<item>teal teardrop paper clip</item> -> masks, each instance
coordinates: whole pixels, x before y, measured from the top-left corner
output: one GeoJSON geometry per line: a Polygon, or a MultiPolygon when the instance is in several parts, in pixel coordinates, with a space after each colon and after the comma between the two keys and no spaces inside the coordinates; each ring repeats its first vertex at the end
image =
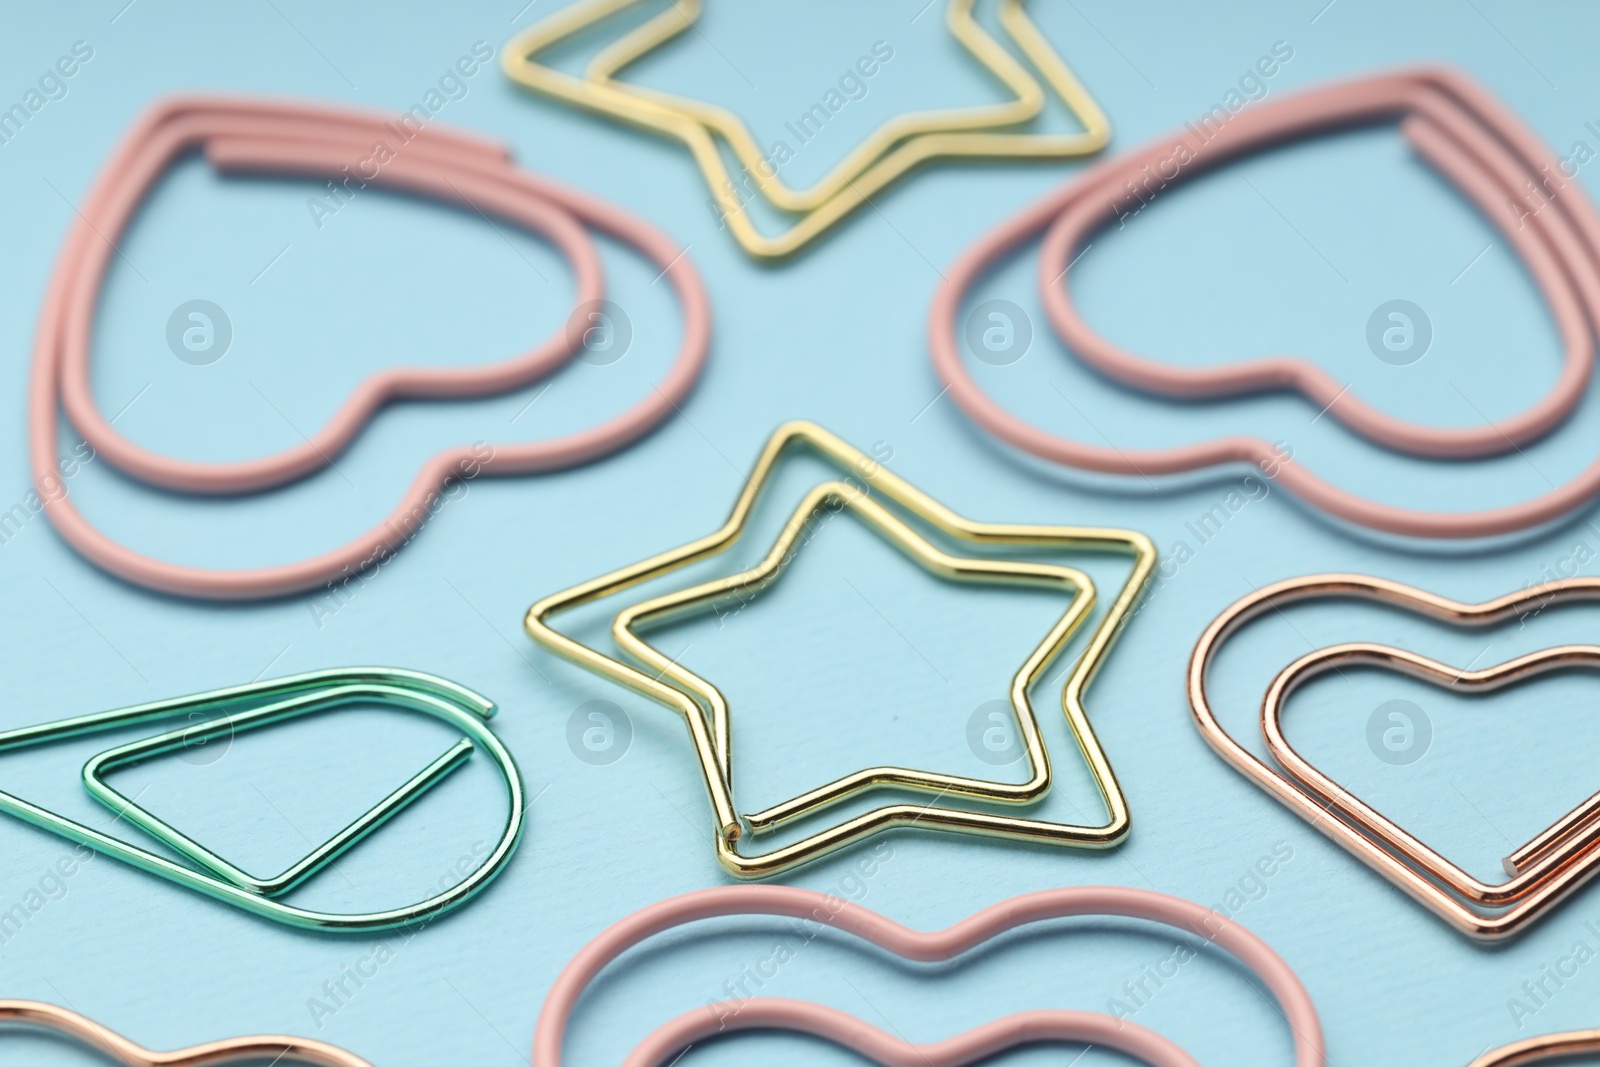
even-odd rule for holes
{"type": "Polygon", "coordinates": [[[110,749],[91,758],[82,769],[82,780],[90,795],[202,869],[186,866],[0,791],[0,809],[30,824],[255,915],[300,928],[339,932],[378,931],[429,920],[468,901],[507,865],[520,840],[525,818],[524,784],[513,756],[486,725],[497,709],[492,701],[458,684],[425,673],[396,668],[360,667],[317,671],[0,732],[0,753],[178,716],[216,713],[212,719],[110,749]],[[359,702],[421,712],[459,728],[465,736],[393,792],[280,875],[266,880],[251,876],[138,805],[105,782],[107,773],[195,744],[359,702]],[[273,899],[301,885],[461,766],[480,748],[495,762],[506,783],[509,805],[507,820],[497,843],[481,865],[453,887],[414,905],[377,912],[339,914],[299,908],[273,899]]]}

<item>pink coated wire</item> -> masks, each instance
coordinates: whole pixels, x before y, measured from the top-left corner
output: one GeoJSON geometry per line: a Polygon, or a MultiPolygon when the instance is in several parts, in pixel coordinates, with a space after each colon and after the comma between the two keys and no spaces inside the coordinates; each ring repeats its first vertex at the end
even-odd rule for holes
{"type": "MultiPolygon", "coordinates": [[[[692,892],[648,906],[607,928],[574,956],[550,988],[536,1025],[531,1067],[559,1067],[568,1024],[580,998],[599,973],[630,948],[664,931],[704,919],[738,915],[764,915],[816,921],[852,934],[905,959],[922,962],[947,961],[1021,925],[1071,916],[1120,916],[1163,924],[1203,938],[1228,952],[1255,974],[1272,994],[1289,1023],[1297,1067],[1325,1067],[1321,1023],[1307,991],[1287,963],[1256,935],[1205,907],[1159,892],[1118,887],[1071,887],[1031,893],[1006,900],[941,931],[915,932],[857,904],[795,887],[738,885],[692,892]]],[[[1037,1011],[1014,1014],[940,1042],[915,1046],[829,1008],[800,1001],[755,998],[685,1013],[653,1032],[625,1062],[626,1067],[659,1067],[691,1043],[731,1030],[774,1028],[822,1037],[885,1065],[948,1067],[972,1062],[1026,1042],[1044,1040],[1089,1042],[1119,1049],[1156,1067],[1193,1067],[1195,1061],[1165,1038],[1109,1015],[1060,1011],[1037,1011]]]]}
{"type": "Polygon", "coordinates": [[[965,367],[958,348],[957,318],[966,293],[993,264],[1023,242],[1046,231],[1037,274],[1047,314],[1070,349],[1103,374],[1146,391],[1187,399],[1228,397],[1273,390],[1296,390],[1358,435],[1396,451],[1439,459],[1477,459],[1514,450],[1554,430],[1581,400],[1594,366],[1593,337],[1600,324],[1600,218],[1575,184],[1514,225],[1504,204],[1523,200],[1528,179],[1538,185],[1561,173],[1555,157],[1506,109],[1464,74],[1428,68],[1343,82],[1244,109],[1201,141],[1192,127],[1092,168],[987,234],[957,259],[929,309],[930,347],[935,370],[967,417],[1010,445],[1065,466],[1100,472],[1144,476],[1187,472],[1241,461],[1274,470],[1277,482],[1309,505],[1356,525],[1407,536],[1454,538],[1492,537],[1542,524],[1588,502],[1600,491],[1600,458],[1570,483],[1544,495],[1509,507],[1456,513],[1422,511],[1378,503],[1336,487],[1294,461],[1286,462],[1266,440],[1242,435],[1164,449],[1127,450],[1066,440],[1016,418],[986,395],[965,367]],[[1414,425],[1376,411],[1323,370],[1299,358],[1279,357],[1207,368],[1173,368],[1123,350],[1093,332],[1073,307],[1062,267],[1094,232],[1116,221],[1116,199],[1155,174],[1162,188],[1275,144],[1394,118],[1416,151],[1482,209],[1516,249],[1543,293],[1562,340],[1566,356],[1555,388],[1535,405],[1514,417],[1481,428],[1443,429],[1414,425]]]}
{"type": "Polygon", "coordinates": [[[35,346],[29,397],[29,442],[34,481],[47,515],[64,540],[93,563],[134,584],[173,594],[219,600],[257,599],[303,592],[359,570],[401,547],[451,479],[480,474],[514,476],[567,468],[600,459],[636,441],[677,410],[702,371],[710,341],[710,309],[703,282],[681,249],[650,223],[600,200],[517,169],[503,145],[428,125],[402,143],[395,119],[358,110],[280,101],[178,98],[159,103],[137,122],[114,151],[80,206],[50,280],[35,346]],[[371,156],[376,138],[397,142],[393,157],[363,180],[496,216],[543,236],[573,265],[578,307],[604,296],[603,270],[588,227],[628,245],[661,268],[683,306],[683,337],[675,363],[648,396],[621,414],[586,430],[549,441],[493,445],[489,455],[465,446],[443,450],[427,460],[390,516],[358,538],[319,556],[284,565],[238,570],[201,569],[154,559],[122,546],[92,526],[72,504],[57,473],[58,399],[78,433],[116,468],[149,484],[190,493],[221,494],[254,492],[287,484],[330,465],[385,405],[402,400],[485,397],[527,386],[565,365],[581,349],[582,331],[564,327],[526,353],[497,363],[471,367],[394,367],[372,375],[360,384],[328,421],[302,444],[269,456],[233,463],[203,463],[162,456],[126,440],[97,410],[89,381],[95,304],[117,241],[155,180],[180,154],[200,146],[221,172],[343,178],[357,161],[371,156]]]}
{"type": "Polygon", "coordinates": [[[955,1067],[978,1062],[1018,1046],[1050,1041],[1080,1043],[1117,1051],[1153,1067],[1200,1067],[1199,1062],[1174,1042],[1138,1024],[1102,1013],[1046,1010],[1017,1013],[941,1041],[916,1044],[894,1036],[841,1011],[813,1003],[776,998],[762,998],[741,1002],[727,1002],[688,1012],[653,1032],[623,1062],[622,1067],[661,1067],[672,1062],[692,1044],[731,1033],[755,1030],[784,1031],[825,1039],[886,1067],[955,1067]]]}

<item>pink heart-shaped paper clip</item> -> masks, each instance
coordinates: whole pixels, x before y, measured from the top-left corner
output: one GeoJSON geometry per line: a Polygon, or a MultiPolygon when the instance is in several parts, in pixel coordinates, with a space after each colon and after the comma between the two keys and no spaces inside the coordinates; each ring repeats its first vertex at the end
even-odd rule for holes
{"type": "MultiPolygon", "coordinates": [[[[589,942],[562,970],[547,996],[536,1027],[531,1067],[561,1067],[562,1048],[570,1018],[583,993],[603,969],[632,947],[660,933],[703,919],[740,915],[779,916],[827,924],[914,962],[950,960],[1022,925],[1071,916],[1119,916],[1162,924],[1202,938],[1233,956],[1266,986],[1289,1023],[1297,1067],[1325,1067],[1321,1022],[1307,991],[1287,963],[1259,937],[1213,910],[1163,893],[1120,887],[1073,887],[1041,891],[1005,900],[943,930],[923,932],[907,928],[857,904],[809,890],[773,885],[738,885],[691,892],[649,906],[617,922],[589,942]]],[[[1017,1013],[940,1042],[916,1046],[824,1006],[793,1000],[752,999],[724,1006],[710,1005],[667,1022],[634,1050],[624,1067],[662,1067],[691,1043],[721,1032],[758,1028],[775,1028],[824,1038],[891,1067],[955,1067],[1030,1041],[1047,1040],[1090,1042],[1116,1048],[1155,1067],[1194,1067],[1195,1061],[1170,1041],[1127,1021],[1096,1013],[1055,1011],[1017,1013]]]]}
{"type": "Polygon", "coordinates": [[[310,103],[200,98],[169,99],[142,115],[109,158],[79,207],[50,278],[35,344],[29,395],[29,445],[34,482],[46,514],[63,539],[91,562],[136,585],[179,595],[226,601],[274,597],[308,590],[381,562],[407,541],[450,480],[488,475],[525,475],[582,465],[627,447],[679,409],[704,365],[710,339],[710,310],[703,283],[681,248],[650,224],[624,210],[514,167],[502,145],[430,125],[416,129],[382,114],[310,103]],[[428,459],[391,515],[358,538],[320,556],[288,564],[241,570],[211,570],[162,561],[130,550],[92,526],[69,499],[57,471],[58,401],[89,445],[125,474],[162,488],[205,494],[249,493],[283,485],[327,467],[385,405],[398,400],[483,398],[526,386],[558,370],[581,349],[584,332],[569,325],[521,356],[484,366],[390,368],[363,381],[324,427],[299,445],[269,456],[235,463],[200,463],[162,456],[128,441],[97,411],[88,379],[93,319],[101,283],[117,242],[155,181],[178,156],[199,146],[222,172],[341,178],[358,161],[371,159],[375,143],[394,144],[389,160],[361,180],[499,217],[544,237],[574,265],[579,308],[601,299],[604,278],[589,228],[624,243],[657,265],[683,304],[683,337],[675,363],[645,399],[600,425],[550,441],[449,448],[428,459]]]}
{"type": "Polygon", "coordinates": [[[1567,484],[1515,505],[1470,512],[1430,512],[1380,503],[1338,488],[1259,437],[1235,436],[1168,448],[1138,449],[1101,446],[1065,439],[1018,419],[985,394],[965,365],[958,347],[957,317],[971,288],[996,262],[1027,240],[1045,232],[1037,276],[1048,315],[1069,349],[1106,376],[1141,390],[1190,401],[1277,391],[1295,391],[1358,435],[1394,451],[1438,459],[1472,459],[1508,453],[1551,432],[1576,408],[1592,375],[1595,333],[1600,327],[1600,217],[1577,183],[1562,182],[1558,160],[1511,112],[1463,73],[1427,68],[1346,81],[1245,107],[1214,126],[1195,124],[1095,166],[983,236],[950,266],[929,310],[929,340],[934,369],[964,413],[982,428],[1015,448],[1063,466],[1094,472],[1152,477],[1246,462],[1261,468],[1301,501],[1338,519],[1385,533],[1441,539],[1479,538],[1517,532],[1558,518],[1600,497],[1600,457],[1567,484]],[[1093,332],[1073,306],[1064,269],[1087,238],[1116,221],[1132,188],[1162,189],[1253,152],[1337,130],[1395,120],[1414,149],[1479,207],[1517,251],[1546,299],[1565,348],[1565,362],[1554,389],[1536,404],[1515,416],[1485,426],[1445,429],[1415,425],[1377,411],[1320,368],[1299,358],[1279,357],[1201,368],[1172,367],[1124,350],[1093,332]],[[1520,203],[1549,180],[1563,183],[1519,217],[1505,208],[1520,203]]]}

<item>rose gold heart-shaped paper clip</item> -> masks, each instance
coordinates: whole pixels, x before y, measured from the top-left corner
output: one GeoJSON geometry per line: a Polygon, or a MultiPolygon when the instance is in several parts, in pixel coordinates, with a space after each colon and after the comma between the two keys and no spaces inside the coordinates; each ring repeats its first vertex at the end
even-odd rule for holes
{"type": "Polygon", "coordinates": [[[1219,724],[1207,694],[1208,671],[1220,648],[1249,621],[1295,603],[1326,599],[1369,600],[1460,627],[1492,626],[1561,602],[1600,600],[1600,578],[1573,578],[1534,586],[1479,604],[1462,603],[1394,581],[1356,574],[1319,574],[1276,582],[1237,600],[1206,628],[1190,657],[1187,692],[1195,722],[1206,742],[1236,769],[1341,846],[1460,931],[1485,942],[1513,936],[1600,872],[1600,792],[1590,797],[1507,858],[1508,881],[1495,885],[1479,882],[1316,771],[1289,748],[1278,724],[1282,704],[1298,684],[1346,662],[1385,666],[1435,683],[1458,684],[1485,691],[1556,669],[1600,667],[1600,646],[1560,646],[1479,670],[1460,671],[1405,650],[1374,644],[1346,644],[1320,650],[1298,660],[1273,679],[1262,709],[1269,749],[1286,760],[1287,774],[1246,750],[1219,724]]]}
{"type": "Polygon", "coordinates": [[[1477,669],[1460,670],[1411,651],[1380,644],[1348,643],[1317,650],[1293,662],[1272,681],[1262,705],[1262,726],[1268,751],[1295,780],[1318,796],[1334,810],[1365,828],[1380,844],[1423,869],[1457,895],[1482,907],[1498,907],[1526,898],[1600,841],[1600,794],[1595,795],[1503,859],[1509,879],[1499,884],[1483,883],[1331,779],[1292,748],[1281,721],[1287,700],[1296,689],[1317,676],[1348,666],[1377,668],[1407,675],[1440,688],[1455,689],[1470,694],[1491,692],[1555,671],[1577,669],[1600,670],[1600,647],[1573,645],[1544,649],[1503,663],[1477,669]]]}
{"type": "Polygon", "coordinates": [[[1538,1036],[1517,1041],[1485,1053],[1470,1063],[1467,1067],[1530,1067],[1534,1064],[1567,1059],[1600,1051],[1600,1029],[1586,1029],[1538,1036]]]}
{"type": "Polygon", "coordinates": [[[369,1062],[349,1052],[315,1040],[285,1036],[256,1036],[225,1039],[170,1052],[156,1052],[142,1048],[103,1026],[72,1011],[49,1004],[23,1000],[0,1000],[0,1026],[24,1026],[50,1031],[92,1049],[126,1067],[209,1067],[256,1062],[309,1065],[313,1067],[373,1067],[369,1062]]]}

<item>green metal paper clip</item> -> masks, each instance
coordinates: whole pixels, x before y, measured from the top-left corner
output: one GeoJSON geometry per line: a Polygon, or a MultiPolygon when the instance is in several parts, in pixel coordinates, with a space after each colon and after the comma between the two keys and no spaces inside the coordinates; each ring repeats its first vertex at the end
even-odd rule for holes
{"type": "Polygon", "coordinates": [[[496,710],[492,700],[437,676],[398,668],[364,667],[317,671],[0,732],[0,753],[182,715],[213,714],[214,718],[107,750],[87,761],[81,775],[87,791],[113,811],[196,864],[200,869],[180,864],[0,791],[0,809],[40,828],[251,913],[296,927],[342,932],[385,930],[433,918],[468,901],[506,866],[520,839],[525,815],[524,784],[512,755],[486,725],[496,710]],[[428,714],[460,729],[465,737],[350,824],[278,876],[266,880],[253,877],[141,807],[105,782],[106,773],[222,736],[356,703],[371,703],[428,714]],[[274,899],[302,884],[449,775],[480,749],[493,759],[505,780],[510,808],[499,841],[480,866],[453,887],[417,904],[379,912],[340,914],[298,908],[274,899]]]}

